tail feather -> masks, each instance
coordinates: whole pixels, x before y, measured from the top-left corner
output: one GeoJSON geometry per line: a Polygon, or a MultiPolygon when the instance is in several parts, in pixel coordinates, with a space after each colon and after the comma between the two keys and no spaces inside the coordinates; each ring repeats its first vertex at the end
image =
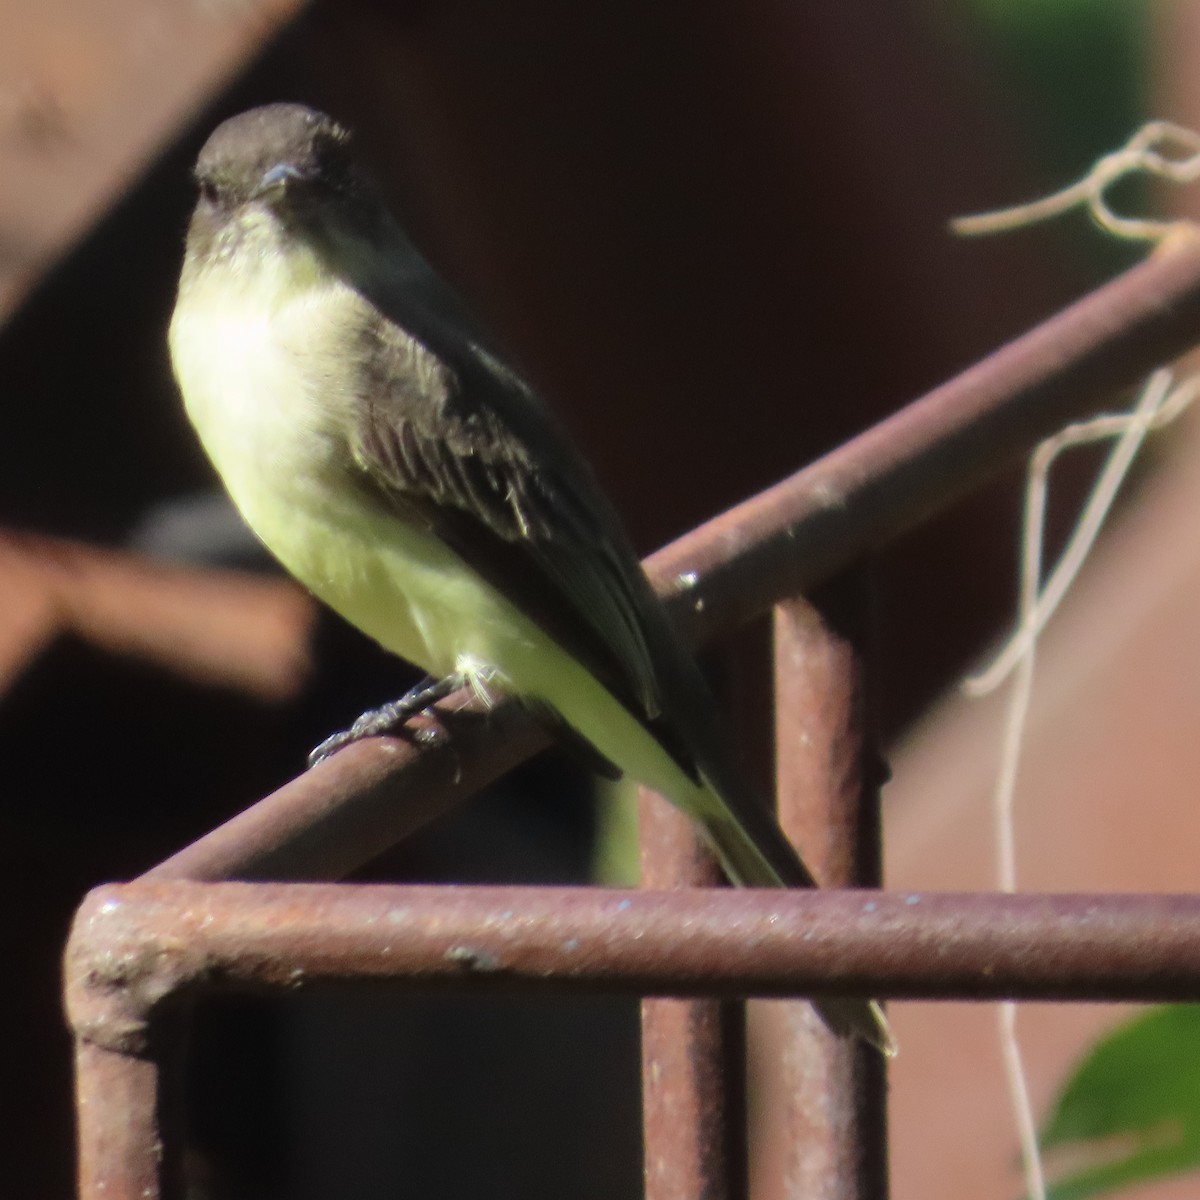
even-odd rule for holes
{"type": "MultiPolygon", "coordinates": [[[[720,810],[704,814],[700,821],[706,837],[732,882],[744,887],[814,887],[817,883],[775,821],[762,809],[762,821],[755,821],[753,830],[747,828],[745,808],[740,808],[736,821],[723,805],[720,810]]],[[[875,1001],[837,998],[827,999],[813,998],[813,1006],[830,1029],[839,1034],[859,1037],[889,1057],[896,1053],[897,1047],[882,1007],[875,1001]]]]}
{"type": "Polygon", "coordinates": [[[899,1050],[881,1005],[876,1000],[864,1001],[834,998],[830,999],[813,999],[812,1005],[824,1022],[834,1033],[844,1036],[858,1036],[888,1057],[893,1057],[899,1050]]]}
{"type": "MultiPolygon", "coordinates": [[[[710,696],[694,664],[667,639],[660,674],[667,680],[678,743],[691,749],[686,762],[673,755],[643,716],[637,716],[584,667],[564,653],[554,660],[541,647],[525,678],[517,678],[509,667],[509,677],[519,694],[537,696],[594,747],[595,752],[625,774],[663,795],[699,825],[732,882],[748,887],[814,887],[816,882],[768,809],[756,797],[731,757],[710,696]]],[[[894,1053],[894,1044],[879,1005],[865,1000],[814,1000],[818,1012],[836,1032],[858,1035],[887,1054],[894,1053]]]]}

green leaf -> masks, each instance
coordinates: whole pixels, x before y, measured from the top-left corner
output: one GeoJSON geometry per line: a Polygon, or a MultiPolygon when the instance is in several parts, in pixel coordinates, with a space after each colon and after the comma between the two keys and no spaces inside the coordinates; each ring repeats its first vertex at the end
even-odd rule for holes
{"type": "Polygon", "coordinates": [[[1052,1200],[1078,1200],[1168,1174],[1180,1173],[1200,1166],[1200,1004],[1156,1008],[1125,1023],[1096,1044],[1064,1087],[1041,1136],[1043,1151],[1055,1151],[1051,1158],[1071,1158],[1070,1173],[1061,1173],[1050,1189],[1052,1200]]]}

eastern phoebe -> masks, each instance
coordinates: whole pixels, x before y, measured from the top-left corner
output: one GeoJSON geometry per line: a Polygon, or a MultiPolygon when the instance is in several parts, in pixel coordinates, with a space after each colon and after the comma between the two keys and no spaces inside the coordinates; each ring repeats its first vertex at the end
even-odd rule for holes
{"type": "MultiPolygon", "coordinates": [[[[172,360],[190,419],[245,521],[288,570],[327,604],[386,648],[448,683],[363,718],[352,734],[377,732],[452,684],[510,691],[568,725],[619,770],[667,797],[697,822],[733,882],[750,886],[812,886],[812,877],[734,765],[707,689],[642,571],[620,524],[583,460],[527,385],[486,348],[460,303],[416,253],[351,155],[349,133],[330,118],[302,106],[279,104],[253,110],[224,122],[209,138],[195,166],[199,186],[169,338],[172,360]]],[[[816,1004],[829,1026],[891,1050],[887,1024],[875,1003],[835,999],[816,1004]]]]}

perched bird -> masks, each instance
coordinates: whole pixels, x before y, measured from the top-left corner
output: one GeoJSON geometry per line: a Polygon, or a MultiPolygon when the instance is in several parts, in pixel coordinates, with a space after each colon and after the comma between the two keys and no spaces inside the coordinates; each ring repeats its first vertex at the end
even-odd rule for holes
{"type": "MultiPolygon", "coordinates": [[[[299,105],[277,104],[243,113],[220,125],[205,144],[194,171],[199,186],[169,338],[173,365],[191,421],[244,520],[291,573],[328,605],[389,650],[429,672],[432,685],[365,717],[322,749],[384,729],[455,686],[508,691],[569,727],[615,768],[660,793],[693,818],[734,882],[749,886],[812,886],[813,879],[780,829],[737,771],[698,668],[648,584],[619,521],[581,457],[529,387],[488,348],[459,301],[426,265],[389,215],[372,180],[354,162],[348,132],[328,116],[299,105]]],[[[888,1027],[877,1004],[851,1000],[821,1000],[816,1006],[829,1025],[890,1051],[888,1027]]]]}

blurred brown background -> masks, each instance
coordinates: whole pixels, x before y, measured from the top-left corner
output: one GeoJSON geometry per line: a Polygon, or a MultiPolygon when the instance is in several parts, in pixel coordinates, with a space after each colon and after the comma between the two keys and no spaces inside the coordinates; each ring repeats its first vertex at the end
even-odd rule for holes
{"type": "MultiPolygon", "coordinates": [[[[1192,58],[1200,48],[1200,6],[1184,3],[798,5],[790,2],[558,5],[537,0],[322,4],[55,0],[40,6],[0,3],[0,526],[0,746],[0,935],[7,950],[1,1129],[10,1195],[69,1196],[72,1178],[68,1041],[57,1006],[57,958],[73,904],[91,883],[135,874],[294,773],[319,736],[404,686],[404,675],[277,577],[223,508],[179,411],[163,342],[191,194],[187,168],[214,123],[245,106],[286,98],[327,107],[353,127],[411,230],[566,418],[646,551],[864,428],[1134,259],[1074,221],[993,241],[953,240],[949,217],[1019,200],[1068,182],[1151,113],[1200,124],[1192,58]]],[[[366,997],[351,1007],[314,1000],[281,1013],[233,1003],[205,1017],[195,1058],[196,1159],[215,1196],[378,1196],[637,1195],[639,1180],[635,1010],[629,1005],[393,1007],[366,997]]],[[[1051,889],[1190,888],[1200,670],[1193,435],[1178,429],[1082,588],[1047,644],[1019,811],[1023,885],[1051,889]]],[[[986,797],[999,734],[994,707],[947,702],[907,732],[1004,623],[1014,597],[1019,480],[1014,476],[977,495],[870,564],[879,629],[876,702],[897,775],[886,793],[890,884],[923,888],[992,886],[986,797]]],[[[901,1199],[1019,1194],[990,1010],[903,1005],[893,1095],[894,1194],[901,1199]]],[[[554,756],[376,867],[377,877],[425,879],[586,879],[593,831],[586,786],[568,762],[554,756]]],[[[1072,1058],[1115,1012],[1059,1008],[1027,1019],[1037,1098],[1044,1104],[1072,1058]]],[[[1073,463],[1056,495],[1051,543],[1060,540],[1089,464],[1073,463]]]]}

